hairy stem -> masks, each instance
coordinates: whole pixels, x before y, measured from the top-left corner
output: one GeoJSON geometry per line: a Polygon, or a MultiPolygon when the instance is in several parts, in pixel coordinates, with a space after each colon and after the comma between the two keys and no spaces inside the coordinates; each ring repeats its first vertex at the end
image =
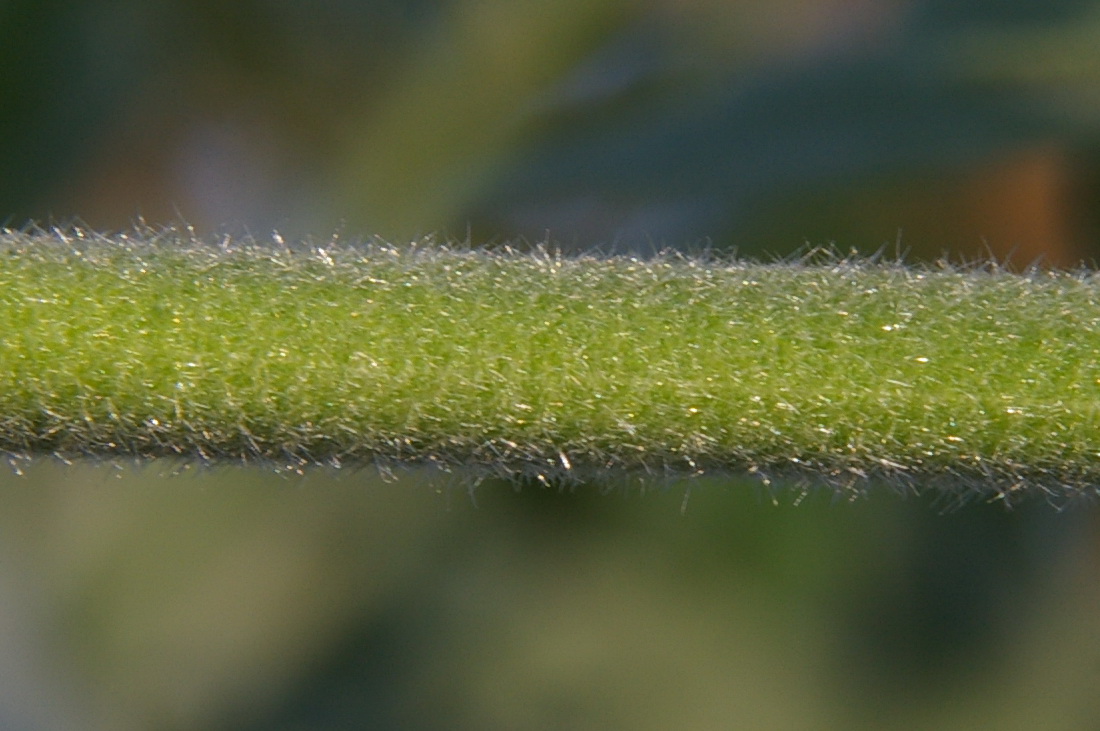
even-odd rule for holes
{"type": "Polygon", "coordinates": [[[807,262],[767,264],[692,257],[559,256],[551,252],[451,248],[435,244],[287,245],[238,241],[203,243],[175,230],[104,237],[78,231],[7,231],[0,236],[0,446],[13,455],[173,456],[307,463],[431,463],[496,474],[578,479],[626,469],[681,474],[716,470],[802,476],[858,491],[873,476],[899,484],[1005,497],[1023,491],[1064,497],[1095,493],[1100,480],[1100,276],[1091,272],[1004,272],[995,268],[915,267],[825,256],[807,262]]]}

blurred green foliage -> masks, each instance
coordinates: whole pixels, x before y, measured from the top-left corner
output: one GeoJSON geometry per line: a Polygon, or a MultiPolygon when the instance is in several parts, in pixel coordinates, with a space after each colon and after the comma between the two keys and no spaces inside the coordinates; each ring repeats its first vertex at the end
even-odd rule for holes
{"type": "Polygon", "coordinates": [[[1097,134],[1096,54],[1090,43],[1099,15],[1092,2],[864,0],[732,0],[571,2],[563,0],[415,2],[180,2],[68,4],[14,0],[0,10],[0,31],[12,41],[0,49],[0,92],[9,103],[0,122],[0,208],[9,222],[80,217],[94,227],[121,228],[140,215],[153,222],[182,217],[206,231],[229,227],[317,234],[335,230],[400,238],[437,231],[480,240],[550,237],[568,246],[679,246],[708,241],[717,246],[777,253],[825,239],[872,250],[901,236],[903,244],[932,257],[948,249],[1064,247],[1051,260],[1085,256],[1096,217],[1090,204],[1097,134]],[[1065,227],[1036,242],[1006,231],[975,211],[944,211],[934,198],[908,209],[898,204],[939,188],[965,185],[984,167],[1037,147],[1066,155],[1065,227]],[[876,193],[891,186],[899,191],[891,200],[876,193]]]}

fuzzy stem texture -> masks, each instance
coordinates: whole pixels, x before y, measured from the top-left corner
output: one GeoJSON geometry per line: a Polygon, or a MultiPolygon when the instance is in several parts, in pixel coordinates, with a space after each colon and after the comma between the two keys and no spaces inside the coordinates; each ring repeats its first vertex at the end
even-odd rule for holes
{"type": "Polygon", "coordinates": [[[1095,494],[1100,483],[1100,275],[1091,271],[1010,273],[994,267],[913,266],[823,255],[792,262],[763,264],[718,257],[563,256],[548,250],[474,249],[425,242],[396,246],[377,241],[354,245],[242,241],[200,242],[180,229],[102,236],[76,230],[0,231],[0,448],[13,456],[38,455],[256,460],[283,463],[471,466],[474,473],[571,480],[635,470],[664,475],[717,471],[806,478],[858,494],[874,477],[900,486],[996,497],[1035,494],[1064,498],[1095,494]]]}

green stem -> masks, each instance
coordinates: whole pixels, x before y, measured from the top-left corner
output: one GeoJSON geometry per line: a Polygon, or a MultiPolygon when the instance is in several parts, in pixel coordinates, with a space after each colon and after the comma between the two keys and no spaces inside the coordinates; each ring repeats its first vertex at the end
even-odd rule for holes
{"type": "Polygon", "coordinates": [[[473,250],[435,245],[265,245],[236,241],[207,245],[171,230],[105,237],[74,231],[0,232],[0,449],[18,455],[170,456],[310,463],[427,463],[548,479],[597,476],[624,469],[680,474],[716,470],[817,478],[857,492],[875,476],[908,486],[1008,497],[1019,491],[1065,496],[1095,493],[1100,480],[1100,279],[1095,273],[1031,272],[1020,276],[992,268],[914,267],[824,256],[813,262],[766,264],[684,257],[563,257],[547,251],[473,250]]]}

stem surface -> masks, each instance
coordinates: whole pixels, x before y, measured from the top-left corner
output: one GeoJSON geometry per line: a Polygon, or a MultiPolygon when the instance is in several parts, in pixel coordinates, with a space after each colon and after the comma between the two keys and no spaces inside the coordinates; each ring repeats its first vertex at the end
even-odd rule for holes
{"type": "Polygon", "coordinates": [[[1100,479],[1100,275],[1089,271],[1008,273],[995,267],[909,266],[824,255],[809,261],[767,264],[686,256],[561,256],[551,252],[456,248],[433,244],[262,244],[250,241],[200,242],[180,230],[103,236],[77,231],[0,231],[0,448],[14,455],[175,456],[206,459],[274,460],[282,464],[355,463],[466,465],[494,474],[580,479],[626,469],[678,474],[715,470],[809,477],[857,491],[873,476],[904,485],[1008,497],[1019,491],[1065,497],[1096,493],[1100,479]]]}

